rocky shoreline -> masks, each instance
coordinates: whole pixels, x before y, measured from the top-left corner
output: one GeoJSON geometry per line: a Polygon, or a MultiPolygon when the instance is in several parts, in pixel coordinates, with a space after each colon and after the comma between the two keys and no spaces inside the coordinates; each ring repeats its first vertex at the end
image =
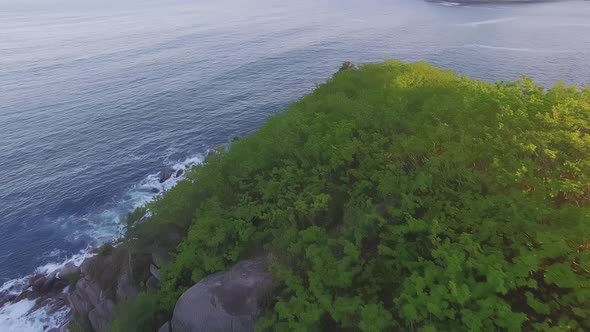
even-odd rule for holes
{"type": "MultiPolygon", "coordinates": [[[[23,280],[23,284],[14,285],[0,293],[0,307],[26,300],[34,303],[27,316],[43,309],[51,316],[64,311],[69,311],[64,323],[58,327],[44,326],[42,330],[52,332],[69,330],[68,325],[73,322],[82,326],[87,330],[104,331],[116,315],[115,307],[135,296],[141,291],[155,292],[159,287],[160,274],[154,263],[162,255],[132,254],[124,241],[104,244],[95,250],[80,263],[69,262],[54,271],[43,273],[36,273],[23,280]]],[[[177,168],[169,167],[159,172],[157,183],[164,184],[171,180],[183,180],[186,172],[185,168],[177,168]]],[[[172,242],[180,241],[179,235],[171,233],[163,236],[171,237],[172,242]]],[[[155,194],[162,194],[162,189],[154,187],[150,190],[155,194]]],[[[197,162],[190,162],[185,167],[193,167],[197,162]]]]}
{"type": "MultiPolygon", "coordinates": [[[[49,307],[49,315],[68,308],[70,312],[62,327],[46,327],[46,332],[65,332],[73,329],[78,330],[103,332],[108,330],[109,324],[117,317],[116,307],[137,296],[141,292],[156,292],[160,286],[160,272],[155,264],[153,255],[134,254],[123,244],[117,245],[105,244],[96,250],[95,255],[85,259],[79,267],[70,262],[60,269],[49,274],[38,274],[29,278],[27,288],[18,295],[0,297],[0,305],[19,302],[24,299],[36,302],[31,312],[49,307]]],[[[273,288],[272,279],[267,270],[268,256],[262,255],[238,263],[226,272],[219,272],[206,277],[183,293],[178,300],[172,316],[159,330],[159,332],[198,331],[254,331],[255,324],[261,313],[258,303],[261,297],[273,288]]]]}
{"type": "Polygon", "coordinates": [[[45,307],[50,315],[68,308],[70,312],[62,326],[46,330],[52,332],[69,330],[68,325],[74,321],[81,325],[97,331],[104,331],[110,321],[115,318],[115,306],[138,294],[138,290],[131,278],[130,272],[124,262],[115,260],[127,250],[105,244],[96,250],[95,255],[85,259],[80,266],[70,262],[63,267],[48,274],[37,274],[30,277],[26,288],[19,295],[6,295],[0,299],[0,305],[18,302],[25,299],[36,302],[30,310],[30,314],[45,307]],[[111,281],[116,280],[112,287],[105,287],[104,281],[111,281]]]}

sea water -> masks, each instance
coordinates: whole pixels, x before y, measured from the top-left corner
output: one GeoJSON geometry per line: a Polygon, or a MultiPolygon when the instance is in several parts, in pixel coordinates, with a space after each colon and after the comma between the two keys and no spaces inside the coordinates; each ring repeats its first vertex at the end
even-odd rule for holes
{"type": "MultiPolygon", "coordinates": [[[[53,271],[69,261],[80,263],[93,247],[117,238],[121,233],[120,216],[147,202],[183,178],[173,177],[160,184],[160,173],[167,169],[180,169],[200,163],[207,150],[228,143],[232,137],[248,135],[272,116],[331,76],[343,61],[372,62],[393,58],[409,61],[427,61],[487,81],[519,79],[523,73],[548,86],[560,81],[590,85],[590,2],[572,1],[518,5],[464,5],[407,0],[302,0],[298,1],[246,0],[131,0],[125,1],[103,0],[0,0],[0,286],[0,293],[16,293],[27,286],[27,275],[53,271]]],[[[26,300],[0,308],[0,331],[41,331],[58,325],[67,314],[65,310],[49,316],[43,308],[31,313],[32,302],[26,300]]]]}

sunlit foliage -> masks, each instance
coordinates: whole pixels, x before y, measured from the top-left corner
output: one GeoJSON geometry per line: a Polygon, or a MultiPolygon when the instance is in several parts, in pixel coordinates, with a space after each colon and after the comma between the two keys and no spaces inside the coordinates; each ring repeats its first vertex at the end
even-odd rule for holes
{"type": "Polygon", "coordinates": [[[547,91],[527,78],[517,82],[492,84],[465,78],[423,63],[390,62],[344,68],[310,94],[290,106],[287,111],[271,118],[253,135],[233,142],[227,149],[220,149],[188,174],[188,179],[148,207],[153,217],[131,231],[148,244],[173,225],[186,236],[174,251],[175,259],[162,266],[163,286],[159,294],[164,310],[171,310],[180,292],[207,275],[260,251],[270,252],[277,291],[259,325],[260,330],[287,331],[323,331],[343,329],[369,331],[400,330],[432,331],[547,330],[590,330],[590,90],[558,84],[547,91]]]}

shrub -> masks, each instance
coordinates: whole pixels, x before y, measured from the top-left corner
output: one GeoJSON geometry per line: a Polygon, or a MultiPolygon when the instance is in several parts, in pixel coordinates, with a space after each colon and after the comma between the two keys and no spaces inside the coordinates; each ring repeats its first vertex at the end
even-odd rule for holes
{"type": "Polygon", "coordinates": [[[96,249],[96,253],[101,256],[107,256],[111,254],[113,250],[113,248],[112,244],[108,243],[104,243],[106,244],[103,244],[99,247],[96,249]]]}
{"type": "Polygon", "coordinates": [[[166,320],[160,309],[158,297],[156,294],[141,293],[126,303],[122,304],[117,307],[117,319],[110,324],[109,331],[114,332],[133,332],[156,331],[166,320]]]}
{"type": "Polygon", "coordinates": [[[174,260],[162,267],[162,291],[159,296],[168,313],[181,291],[209,273],[220,270],[252,252],[263,249],[274,252],[272,270],[280,288],[259,327],[277,331],[339,329],[372,331],[389,330],[590,330],[590,223],[590,90],[558,84],[547,91],[527,78],[517,82],[492,84],[470,79],[422,63],[410,64],[392,61],[338,72],[331,80],[271,119],[254,134],[232,143],[226,152],[221,150],[187,174],[188,179],[148,207],[153,216],[137,228],[147,242],[170,223],[181,227],[185,235],[174,260]]]}

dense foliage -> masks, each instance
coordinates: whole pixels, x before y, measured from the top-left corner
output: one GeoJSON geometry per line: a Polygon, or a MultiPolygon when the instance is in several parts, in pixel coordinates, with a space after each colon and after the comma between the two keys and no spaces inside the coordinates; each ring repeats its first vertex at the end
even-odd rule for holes
{"type": "Polygon", "coordinates": [[[171,229],[185,235],[170,263],[162,263],[163,284],[156,301],[149,297],[150,307],[168,314],[180,292],[211,272],[222,270],[232,263],[260,251],[271,252],[277,292],[258,328],[279,331],[361,330],[366,331],[403,330],[435,331],[488,330],[590,330],[590,90],[558,84],[547,91],[526,78],[517,82],[492,84],[470,79],[421,63],[411,64],[395,61],[346,68],[281,114],[272,117],[256,133],[210,155],[205,164],[192,169],[187,179],[148,207],[152,218],[129,229],[138,249],[154,244],[173,246],[160,235],[171,229]]]}

